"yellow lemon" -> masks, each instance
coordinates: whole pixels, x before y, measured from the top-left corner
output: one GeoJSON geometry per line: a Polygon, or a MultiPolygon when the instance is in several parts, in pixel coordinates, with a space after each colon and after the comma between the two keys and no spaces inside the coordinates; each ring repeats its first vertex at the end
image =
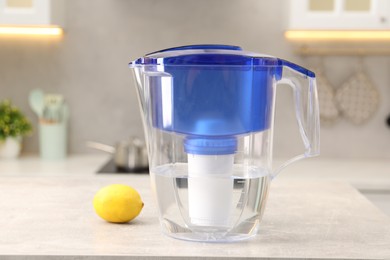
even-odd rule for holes
{"type": "Polygon", "coordinates": [[[97,192],[94,198],[93,203],[94,208],[97,214],[102,218],[107,221],[117,223],[123,223],[128,222],[132,220],[139,215],[144,205],[138,192],[133,188],[129,186],[120,184],[112,184],[101,189],[97,192]]]}

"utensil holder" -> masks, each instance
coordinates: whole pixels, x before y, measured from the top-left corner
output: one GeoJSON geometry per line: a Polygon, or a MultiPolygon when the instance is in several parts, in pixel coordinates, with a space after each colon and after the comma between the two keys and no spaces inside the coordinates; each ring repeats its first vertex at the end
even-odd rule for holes
{"type": "Polygon", "coordinates": [[[56,123],[52,123],[41,121],[39,124],[39,135],[40,155],[42,159],[49,160],[58,160],[65,159],[67,155],[67,123],[65,122],[56,123]]]}

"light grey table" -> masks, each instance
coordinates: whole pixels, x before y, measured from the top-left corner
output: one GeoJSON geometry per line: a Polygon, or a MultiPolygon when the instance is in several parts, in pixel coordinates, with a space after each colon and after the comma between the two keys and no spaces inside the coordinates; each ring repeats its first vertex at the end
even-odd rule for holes
{"type": "Polygon", "coordinates": [[[219,259],[225,258],[290,259],[390,259],[390,220],[357,191],[347,184],[332,182],[307,182],[277,179],[271,186],[269,199],[259,235],[250,240],[227,244],[216,244],[189,242],[172,239],[161,234],[155,205],[149,187],[149,179],[147,175],[99,175],[93,174],[40,176],[36,174],[32,176],[21,175],[15,176],[9,175],[0,177],[0,259],[41,259],[45,257],[49,259],[114,259],[118,258],[149,259],[155,258],[196,259],[202,258],[219,259]],[[127,224],[113,224],[105,222],[95,215],[92,205],[93,196],[98,189],[111,183],[121,183],[130,185],[139,190],[145,204],[143,211],[137,219],[127,224]]]}

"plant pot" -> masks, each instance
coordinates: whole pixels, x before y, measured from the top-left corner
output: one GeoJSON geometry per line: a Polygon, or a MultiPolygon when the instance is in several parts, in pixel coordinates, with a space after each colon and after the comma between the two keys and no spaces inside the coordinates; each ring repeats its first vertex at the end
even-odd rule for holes
{"type": "Polygon", "coordinates": [[[22,137],[18,136],[19,137],[8,137],[4,140],[1,140],[0,143],[0,158],[8,159],[12,159],[17,158],[20,154],[22,146],[22,137]]]}

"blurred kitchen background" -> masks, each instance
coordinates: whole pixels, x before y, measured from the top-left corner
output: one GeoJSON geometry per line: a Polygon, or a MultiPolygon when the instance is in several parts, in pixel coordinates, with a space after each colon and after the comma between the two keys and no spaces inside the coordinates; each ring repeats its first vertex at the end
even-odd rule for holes
{"type": "MultiPolygon", "coordinates": [[[[23,154],[35,154],[39,153],[38,128],[38,119],[28,104],[29,92],[38,87],[48,93],[59,93],[63,95],[70,108],[68,140],[70,153],[97,153],[85,145],[90,140],[112,144],[131,135],[143,137],[142,125],[132,76],[127,64],[132,60],[150,52],[174,46],[208,43],[239,45],[245,50],[272,55],[289,60],[310,68],[321,68],[321,74],[335,91],[362,69],[379,94],[378,106],[365,122],[356,125],[342,116],[336,116],[329,122],[324,123],[321,128],[321,157],[366,158],[390,158],[390,128],[385,124],[390,112],[390,57],[384,53],[371,54],[362,52],[321,55],[317,54],[305,55],[296,52],[296,46],[284,36],[289,27],[290,5],[296,1],[276,0],[270,1],[248,0],[97,0],[66,0],[64,4],[65,27],[63,36],[59,38],[47,37],[12,37],[0,36],[0,100],[9,99],[24,112],[34,125],[34,133],[24,140],[23,154]]],[[[276,156],[284,157],[292,155],[301,150],[300,138],[292,137],[298,135],[293,110],[292,91],[287,87],[280,86],[277,99],[275,150],[276,156]]],[[[388,23],[384,17],[382,23],[388,23]]]]}

